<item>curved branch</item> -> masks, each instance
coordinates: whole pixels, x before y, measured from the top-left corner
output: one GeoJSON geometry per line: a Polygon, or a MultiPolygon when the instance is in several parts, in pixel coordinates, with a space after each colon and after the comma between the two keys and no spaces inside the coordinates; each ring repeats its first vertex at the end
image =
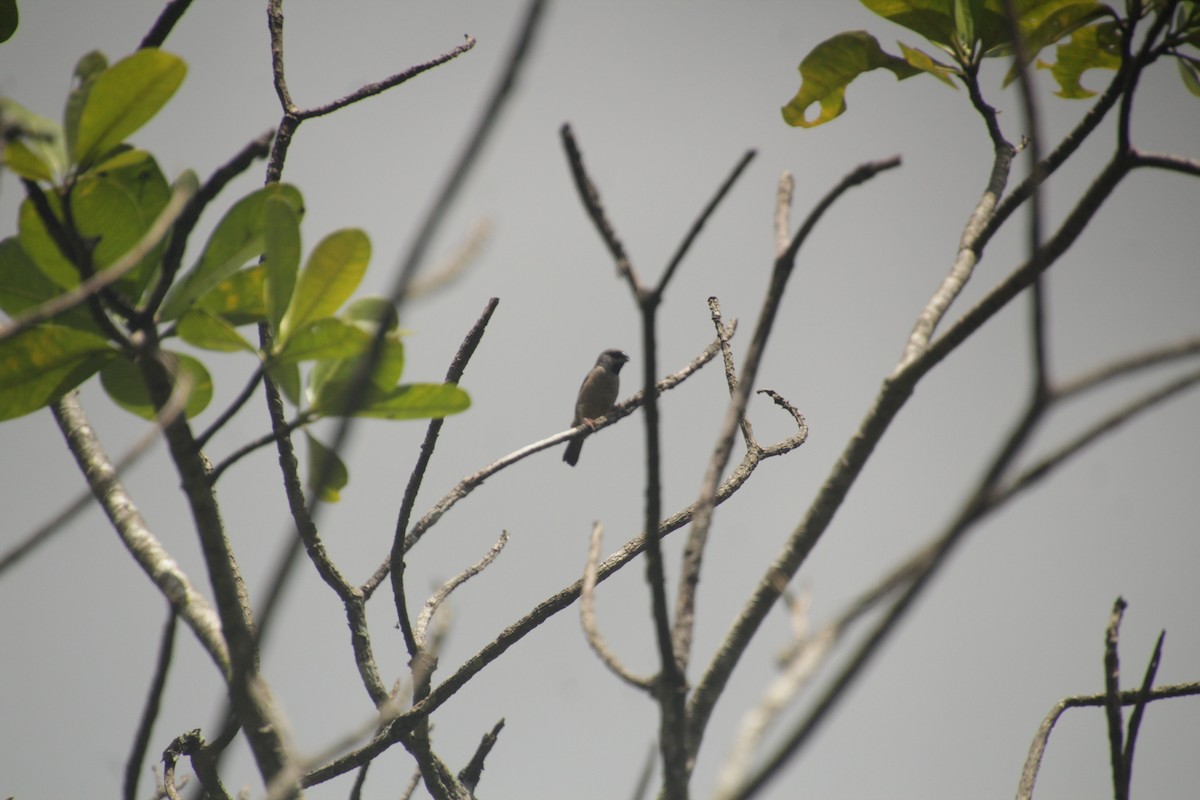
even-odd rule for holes
{"type": "Polygon", "coordinates": [[[581,586],[580,609],[581,624],[588,644],[608,669],[616,676],[631,686],[648,692],[652,690],[654,683],[653,679],[636,676],[624,666],[608,646],[601,633],[597,624],[595,614],[595,589],[597,581],[599,554],[603,528],[598,521],[594,524],[591,536],[587,560],[581,586]]]}

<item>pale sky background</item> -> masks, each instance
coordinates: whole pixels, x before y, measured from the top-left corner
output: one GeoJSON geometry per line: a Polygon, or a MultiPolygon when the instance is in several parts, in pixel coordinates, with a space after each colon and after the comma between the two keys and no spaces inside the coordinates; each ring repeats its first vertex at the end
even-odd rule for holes
{"type": "MultiPolygon", "coordinates": [[[[512,104],[435,245],[432,260],[446,258],[481,217],[494,232],[470,273],[451,290],[405,310],[409,380],[439,380],[462,337],[492,295],[501,304],[463,382],[475,405],[447,423],[417,506],[421,514],[463,475],[567,426],[579,380],[606,346],[630,352],[623,396],[638,382],[641,349],[635,310],[576,197],[557,134],[570,121],[612,220],[642,276],[653,280],[698,212],[747,147],[760,154],[705,230],[669,290],[661,315],[661,371],[678,370],[713,338],[704,298],[715,294],[743,326],[734,344],[742,356],[772,264],[775,184],[783,169],[796,173],[796,220],[855,164],[900,153],[905,164],[842,198],[803,250],[757,385],[777,389],[805,413],[812,432],[804,448],[762,465],[746,489],[719,510],[701,585],[693,682],[764,568],[796,523],[899,355],[914,318],[951,263],[962,226],[989,174],[991,145],[966,96],[923,76],[898,85],[889,74],[868,75],[850,88],[846,116],[811,132],[786,127],[778,110],[799,88],[798,61],[825,37],[866,27],[888,48],[920,40],[853,3],[742,3],[553,3],[512,104]]],[[[1159,629],[1168,630],[1159,683],[1200,680],[1197,397],[1193,391],[1119,431],[973,533],[808,750],[768,789],[767,798],[1011,797],[1034,731],[1057,699],[1102,690],[1102,634],[1115,597],[1130,601],[1121,638],[1125,685],[1138,682],[1159,629]]],[[[284,175],[305,193],[304,250],[338,227],[365,228],[375,252],[362,292],[380,293],[495,79],[524,3],[291,2],[286,5],[286,55],[292,97],[303,106],[321,104],[456,46],[468,32],[480,41],[473,52],[389,93],[299,128],[284,175]]],[[[0,582],[0,798],[116,795],[154,661],[166,604],[94,508],[0,582]]],[[[896,421],[796,583],[812,591],[817,623],[945,525],[1022,406],[1028,382],[1025,302],[1017,302],[925,379],[896,421]]],[[[592,520],[604,520],[606,554],[640,530],[642,421],[633,417],[589,441],[578,469],[566,468],[556,447],[494,477],[449,513],[409,558],[410,603],[481,556],[504,528],[513,539],[494,565],[453,596],[454,625],[437,677],[444,678],[507,625],[581,574],[592,520]]],[[[610,675],[587,649],[574,605],[513,648],[435,714],[434,748],[457,771],[500,716],[508,723],[488,761],[479,794],[494,798],[627,798],[658,723],[654,705],[610,675]]],[[[1129,177],[1048,279],[1051,367],[1059,378],[1197,331],[1200,279],[1195,180],[1146,171],[1129,177]]],[[[190,64],[181,92],[133,141],[155,153],[169,178],[190,167],[203,177],[280,118],[272,88],[264,3],[197,1],[165,45],[190,64]]],[[[318,749],[366,719],[371,707],[354,668],[341,605],[305,562],[261,665],[303,749],[318,749]]],[[[19,33],[0,48],[0,93],[58,119],[76,59],[96,47],[115,60],[137,47],[161,2],[23,2],[19,33]]],[[[365,422],[347,455],[352,484],[322,518],[324,542],[349,578],[361,583],[387,553],[397,506],[425,424],[365,422]]],[[[48,410],[0,426],[0,546],[7,550],[84,486],[48,410]]],[[[217,485],[226,523],[254,598],[290,527],[271,449],[235,465],[217,485]]],[[[727,395],[716,363],[664,398],[665,512],[691,503],[727,395]]],[[[1185,797],[1200,783],[1200,700],[1154,703],[1144,721],[1134,769],[1135,797],[1185,797]]],[[[1102,712],[1078,709],[1060,720],[1043,763],[1037,798],[1107,796],[1110,782],[1102,712]]],[[[774,611],[715,711],[692,786],[696,797],[709,796],[737,723],[769,682],[789,624],[774,611]]],[[[160,446],[125,478],[150,525],[199,588],[209,589],[176,477],[160,446]]],[[[1136,105],[1136,145],[1200,157],[1200,106],[1165,62],[1147,73],[1136,105]]],[[[215,668],[182,627],[150,761],[181,731],[213,727],[221,690],[215,668]]],[[[640,673],[656,668],[641,559],[598,590],[600,624],[617,654],[640,673]]],[[[1167,375],[1162,370],[1063,408],[1037,441],[1047,449],[1167,375]]],[[[1048,225],[1059,221],[1111,150],[1111,125],[1048,187],[1048,225]]],[[[1023,219],[996,238],[952,320],[1023,259],[1023,219]]],[[[82,398],[101,439],[115,457],[145,429],[143,423],[112,407],[93,380],[82,398]]],[[[407,671],[387,590],[369,606],[375,650],[386,684],[407,671]]],[[[198,424],[206,425],[241,387],[253,366],[246,356],[209,354],[218,396],[198,424]]],[[[397,797],[413,766],[399,746],[372,766],[364,797],[397,797]]],[[[258,397],[208,447],[214,461],[269,427],[258,397]]],[[[1089,105],[1050,98],[1046,72],[1038,73],[1049,141],[1069,130],[1089,105]]],[[[985,71],[985,89],[1012,141],[1022,133],[1015,92],[998,88],[1003,64],[985,71]]],[[[262,796],[256,770],[240,743],[225,772],[226,787],[262,796]]],[[[787,419],[761,398],[749,412],[764,443],[791,434],[787,419]]],[[[238,180],[200,224],[204,234],[235,198],[262,183],[262,163],[238,180]]],[[[0,235],[13,234],[21,187],[7,174],[0,183],[0,235]]],[[[346,797],[351,776],[309,790],[313,798],[346,797]]],[[[668,575],[677,576],[682,532],[666,543],[668,575]]]]}

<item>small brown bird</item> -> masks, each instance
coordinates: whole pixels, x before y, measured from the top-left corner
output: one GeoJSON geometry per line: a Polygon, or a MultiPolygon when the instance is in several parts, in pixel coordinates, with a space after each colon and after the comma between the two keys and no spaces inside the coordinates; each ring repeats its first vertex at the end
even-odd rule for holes
{"type": "MultiPolygon", "coordinates": [[[[580,388],[576,402],[572,428],[584,424],[591,424],[593,420],[606,414],[615,404],[619,391],[619,371],[630,358],[623,351],[610,349],[601,353],[594,366],[585,378],[580,388]]],[[[578,460],[584,440],[588,434],[586,432],[571,439],[562,458],[568,465],[575,466],[578,460]]]]}

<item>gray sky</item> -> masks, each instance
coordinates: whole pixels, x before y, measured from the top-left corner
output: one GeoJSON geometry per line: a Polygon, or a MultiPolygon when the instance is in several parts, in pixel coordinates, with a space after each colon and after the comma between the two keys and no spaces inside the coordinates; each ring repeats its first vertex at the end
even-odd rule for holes
{"type": "MultiPolygon", "coordinates": [[[[635,310],[575,195],[557,134],[570,121],[613,222],[643,278],[655,278],[698,212],[746,148],[760,152],[681,267],[660,314],[662,372],[678,370],[713,338],[704,298],[719,296],[726,317],[743,321],[735,349],[743,354],[772,264],[774,186],[783,169],[796,174],[796,220],[855,164],[900,153],[905,164],[844,196],[804,248],[758,383],[781,392],[805,413],[812,432],[804,448],[763,465],[745,490],[719,510],[700,589],[693,681],[770,559],[793,528],[900,353],[914,318],[952,262],[959,233],[989,174],[991,146],[965,95],[923,76],[898,85],[889,74],[868,75],[850,88],[846,116],[810,132],[787,128],[778,111],[800,85],[795,66],[814,44],[839,31],[868,27],[886,47],[919,40],[853,3],[561,3],[552,5],[515,99],[434,247],[433,262],[448,257],[481,218],[494,230],[472,271],[449,291],[406,309],[407,380],[437,380],[489,296],[501,304],[463,382],[475,405],[447,424],[416,509],[421,514],[464,474],[567,426],[578,381],[606,346],[630,352],[623,397],[638,380],[641,347],[635,310]]],[[[1159,629],[1169,630],[1159,683],[1199,679],[1196,395],[1192,392],[1118,432],[974,532],[813,745],[768,791],[767,797],[1011,796],[1035,727],[1058,698],[1102,690],[1102,632],[1117,594],[1130,601],[1121,642],[1126,686],[1138,681],[1159,629]]],[[[299,128],[284,175],[305,192],[304,251],[330,231],[354,225],[370,234],[374,256],[362,293],[380,293],[495,79],[521,10],[518,2],[294,2],[285,6],[289,87],[300,106],[320,104],[477,37],[475,51],[389,93],[299,128]]],[[[35,798],[116,793],[154,659],[166,605],[94,509],[0,582],[0,797],[35,798]]],[[[1028,381],[1025,302],[1017,302],[928,376],[894,424],[799,578],[819,623],[945,524],[1021,409],[1028,381]]],[[[494,565],[453,596],[454,625],[438,674],[443,678],[508,624],[581,574],[592,520],[605,522],[607,554],[640,529],[642,422],[634,417],[590,440],[578,469],[566,468],[556,447],[491,479],[444,518],[410,557],[411,602],[482,555],[504,528],[513,539],[494,565]]],[[[574,606],[519,643],[435,715],[434,746],[457,770],[498,717],[508,720],[479,790],[488,797],[627,797],[658,723],[653,704],[609,675],[586,648],[574,606]]],[[[1195,334],[1200,285],[1194,180],[1151,171],[1128,178],[1047,280],[1053,375],[1065,379],[1113,358],[1195,334]]],[[[263,3],[197,2],[166,44],[190,64],[181,92],[133,141],[155,153],[169,178],[190,167],[205,177],[247,141],[277,123],[263,3]]],[[[262,662],[301,749],[317,749],[367,718],[371,706],[354,669],[341,606],[305,563],[262,662]]],[[[134,49],[160,8],[158,2],[24,2],[19,33],[0,48],[0,93],[58,119],[76,58],[97,47],[114,60],[134,49]]],[[[424,424],[368,422],[358,427],[347,459],[352,483],[321,521],[324,540],[344,573],[361,583],[382,560],[424,424]]],[[[84,486],[47,411],[0,426],[1,543],[7,549],[84,486]]],[[[231,469],[217,486],[228,529],[254,597],[289,528],[272,452],[264,450],[231,469]]],[[[716,364],[663,398],[666,511],[691,503],[727,395],[716,364]]],[[[1136,753],[1134,792],[1167,798],[1200,781],[1200,705],[1185,699],[1150,707],[1136,753]]],[[[761,697],[789,631],[783,612],[772,614],[716,710],[693,782],[696,797],[709,796],[741,715],[761,697]]],[[[1102,713],[1080,709],[1058,723],[1038,781],[1040,798],[1105,795],[1109,780],[1102,713]]],[[[176,478],[160,448],[129,474],[126,483],[156,533],[198,586],[208,586],[176,478]]],[[[1196,157],[1200,110],[1168,63],[1150,70],[1137,100],[1136,145],[1196,157]]],[[[210,662],[182,628],[151,757],[183,730],[213,725],[221,687],[210,662]]],[[[656,663],[641,559],[599,589],[599,624],[632,669],[649,674],[656,663]]],[[[1064,407],[1037,439],[1042,452],[1163,378],[1159,372],[1064,407]]],[[[1112,147],[1110,125],[1049,185],[1047,222],[1061,221],[1112,147]]],[[[1025,222],[1015,219],[993,243],[951,321],[1022,260],[1025,222]]],[[[118,455],[145,428],[112,406],[92,382],[82,399],[108,452],[118,455]]],[[[388,595],[369,607],[376,654],[388,685],[407,670],[388,595]]],[[[238,392],[253,366],[245,356],[211,354],[217,393],[203,426],[238,392]]],[[[208,447],[215,461],[269,426],[257,398],[208,447]]],[[[400,748],[372,766],[365,797],[395,797],[412,770],[400,748]]],[[[1049,141],[1069,130],[1089,106],[1050,97],[1045,72],[1038,73],[1049,141]]],[[[985,89],[1012,141],[1022,134],[1014,90],[1001,91],[1001,64],[985,71],[985,89]]],[[[764,443],[790,435],[788,420],[760,399],[750,413],[764,443]]],[[[14,233],[20,186],[7,174],[0,185],[0,236],[14,233]]],[[[225,784],[261,793],[252,763],[240,745],[225,784]]],[[[261,164],[235,183],[218,207],[262,183],[261,164]]],[[[345,797],[346,777],[310,791],[310,797],[345,797]]],[[[666,544],[669,576],[678,575],[679,533],[666,544]]]]}

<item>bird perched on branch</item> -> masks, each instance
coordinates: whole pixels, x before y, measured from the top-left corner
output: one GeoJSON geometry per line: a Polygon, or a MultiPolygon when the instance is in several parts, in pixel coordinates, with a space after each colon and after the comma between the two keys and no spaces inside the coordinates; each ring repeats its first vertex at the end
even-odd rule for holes
{"type": "MultiPolygon", "coordinates": [[[[629,358],[623,351],[610,349],[601,353],[594,366],[584,379],[577,398],[572,426],[586,425],[590,427],[595,419],[605,415],[615,404],[619,390],[619,372],[629,358]]],[[[589,433],[585,432],[571,439],[562,458],[568,465],[575,466],[578,460],[584,440],[589,433]]]]}

